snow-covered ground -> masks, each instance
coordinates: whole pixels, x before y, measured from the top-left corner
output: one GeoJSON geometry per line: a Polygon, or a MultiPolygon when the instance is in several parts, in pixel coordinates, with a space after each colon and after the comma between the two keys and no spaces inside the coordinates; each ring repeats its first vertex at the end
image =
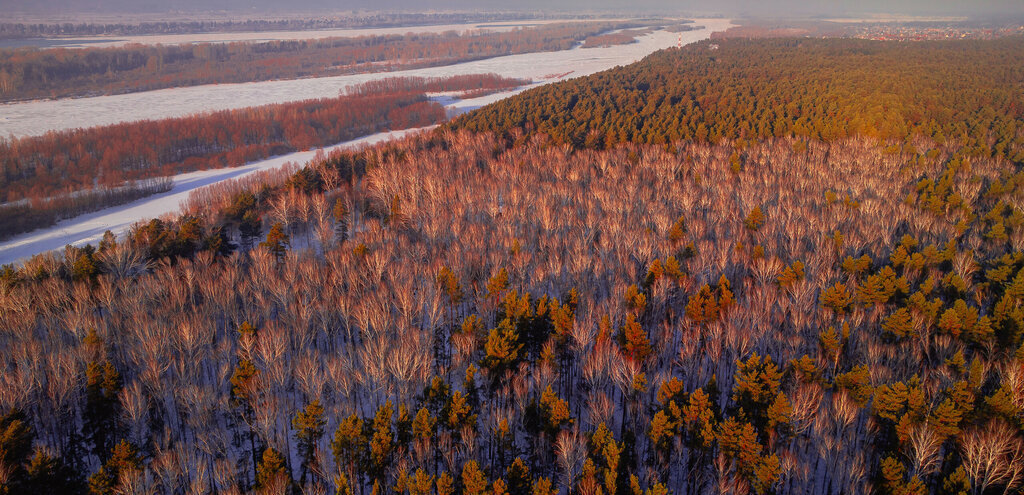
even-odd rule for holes
{"type": "MultiPolygon", "coordinates": [[[[56,100],[44,100],[0,105],[0,136],[26,136],[43,134],[47,131],[112,124],[120,122],[185,116],[199,112],[238,108],[314,98],[333,97],[346,87],[368,81],[397,76],[415,76],[438,77],[466,74],[493,73],[509,77],[528,78],[536,81],[551,80],[553,75],[576,77],[631,63],[659,49],[675,46],[677,34],[658,31],[640,38],[637,43],[617,46],[512,55],[446,66],[391,72],[337,76],[333,77],[197,86],[118,95],[56,100]]],[[[708,38],[711,32],[724,30],[731,25],[727,19],[703,19],[695,21],[706,29],[681,33],[684,44],[708,38]]]]}
{"type": "Polygon", "coordinates": [[[245,32],[181,34],[173,35],[91,36],[85,36],[70,38],[53,38],[30,40],[15,40],[3,46],[9,47],[22,46],[38,46],[42,48],[98,48],[124,46],[130,44],[144,44],[148,45],[165,44],[252,42],[316,39],[334,37],[349,37],[437,33],[452,31],[463,33],[478,31],[503,32],[523,27],[563,22],[589,22],[593,20],[564,19],[566,20],[534,20],[482,23],[475,23],[375,28],[245,32]]]}
{"type": "MultiPolygon", "coordinates": [[[[39,253],[60,249],[69,244],[97,243],[105,231],[109,230],[117,235],[123,233],[140,220],[159,217],[167,213],[177,212],[192,191],[221,181],[238,178],[260,171],[278,168],[289,162],[304,164],[314,157],[316,150],[293,153],[251,163],[240,167],[216,169],[185,173],[173,177],[174,185],[173,190],[117,206],[62,221],[52,227],[23,234],[0,244],[0,265],[19,261],[39,253]]],[[[343,148],[358,148],[428,130],[433,127],[428,127],[378,133],[329,147],[323,148],[325,152],[343,148]]]]}
{"type": "MultiPolygon", "coordinates": [[[[659,31],[641,38],[638,43],[604,48],[574,49],[560,52],[536,53],[503,57],[445,67],[380,74],[183,88],[125,95],[0,106],[0,135],[16,132],[3,126],[17,122],[22,130],[30,128],[26,120],[33,121],[36,130],[19,134],[36,134],[50,130],[114,123],[120,121],[161,118],[191,114],[199,111],[241,107],[333,95],[346,86],[373,78],[400,75],[434,76],[494,72],[505,76],[532,79],[535,83],[514,90],[463,100],[447,95],[438,95],[433,98],[445,106],[449,116],[458,115],[531,88],[558,80],[585,75],[634,62],[655,51],[676,44],[676,34],[659,31]],[[34,117],[34,111],[53,113],[34,117]],[[19,108],[20,114],[8,112],[10,108],[19,108]]],[[[63,221],[52,227],[24,234],[0,244],[0,265],[20,261],[35,254],[63,248],[67,244],[80,244],[98,241],[107,229],[119,235],[137,222],[177,211],[192,191],[225,180],[238,178],[257,171],[280,167],[289,162],[304,164],[315,155],[315,151],[293,153],[252,163],[239,167],[192,172],[173,177],[175,185],[172,191],[63,221]]],[[[424,130],[424,128],[380,133],[325,148],[325,151],[373,144],[424,130]]],[[[683,33],[684,44],[708,38],[711,32],[727,29],[729,20],[698,20],[708,29],[683,33]]]]}

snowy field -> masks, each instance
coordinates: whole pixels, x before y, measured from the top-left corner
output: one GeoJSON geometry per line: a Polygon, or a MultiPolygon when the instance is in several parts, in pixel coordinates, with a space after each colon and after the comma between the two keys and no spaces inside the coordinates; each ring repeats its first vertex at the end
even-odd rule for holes
{"type": "MultiPolygon", "coordinates": [[[[659,31],[641,38],[638,43],[604,48],[576,49],[559,52],[535,53],[496,58],[445,67],[381,74],[182,88],[116,96],[26,103],[0,106],[0,134],[38,134],[46,131],[114,123],[122,121],[174,117],[209,110],[235,108],[334,95],[345,86],[382,77],[401,75],[437,76],[493,72],[504,76],[533,79],[535,84],[509,91],[466,100],[439,94],[433,98],[446,107],[449,117],[464,113],[531,88],[558,80],[585,75],[634,62],[653,52],[676,44],[677,34],[659,31]],[[4,127],[15,121],[22,127],[4,127]],[[33,115],[44,110],[52,113],[45,115],[33,115]],[[72,124],[65,115],[76,116],[72,124]],[[18,108],[20,113],[8,112],[12,108],[18,108]]],[[[63,221],[52,227],[20,235],[0,244],[0,264],[17,262],[39,253],[60,249],[69,244],[96,243],[107,229],[121,235],[137,222],[177,211],[192,191],[224,180],[235,179],[254,172],[280,167],[289,162],[304,164],[314,156],[316,150],[287,154],[238,167],[192,172],[172,177],[175,184],[171,191],[63,221]]],[[[324,151],[370,145],[425,130],[420,128],[375,134],[329,147],[324,151]]],[[[708,29],[682,33],[684,44],[708,38],[711,32],[724,30],[731,25],[727,19],[698,20],[708,29]]]]}
{"type": "MultiPolygon", "coordinates": [[[[43,134],[48,131],[113,124],[117,122],[178,117],[201,112],[254,106],[315,98],[333,97],[346,87],[368,81],[397,76],[416,76],[439,77],[465,74],[496,73],[503,76],[540,80],[554,80],[553,76],[576,77],[631,63],[657,50],[677,45],[677,35],[662,30],[639,38],[639,42],[627,45],[512,55],[446,66],[391,72],[349,75],[330,77],[184,87],[118,95],[56,100],[41,100],[0,105],[0,136],[26,136],[43,134]]],[[[706,29],[681,33],[684,44],[708,38],[713,31],[722,31],[731,25],[727,19],[709,19],[695,21],[706,29]]]]}
{"type": "Polygon", "coordinates": [[[494,32],[503,32],[523,27],[565,22],[590,22],[594,20],[564,19],[566,20],[537,20],[416,26],[377,28],[244,32],[218,33],[203,33],[168,35],[100,36],[84,36],[72,38],[58,38],[0,41],[0,47],[7,48],[30,46],[45,48],[97,48],[116,47],[132,44],[143,44],[147,45],[166,44],[252,42],[317,39],[321,38],[373,36],[453,32],[464,33],[481,31],[494,32]]]}

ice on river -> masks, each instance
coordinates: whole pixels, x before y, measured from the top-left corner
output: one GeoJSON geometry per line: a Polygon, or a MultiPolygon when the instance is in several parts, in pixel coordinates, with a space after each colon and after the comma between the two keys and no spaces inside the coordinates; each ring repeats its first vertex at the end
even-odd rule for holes
{"type": "MultiPolygon", "coordinates": [[[[348,86],[388,77],[403,76],[439,77],[466,74],[495,73],[503,76],[545,81],[555,80],[555,76],[576,77],[631,63],[659,49],[675,46],[677,35],[663,30],[639,38],[637,43],[616,46],[523,54],[498,57],[446,66],[390,72],[348,75],[331,77],[183,87],[128,94],[55,100],[41,100],[0,105],[0,136],[26,136],[43,134],[48,131],[113,124],[118,122],[178,117],[196,113],[334,96],[348,86]]],[[[725,30],[730,24],[728,20],[709,19],[695,21],[706,29],[681,33],[685,44],[707,38],[711,32],[725,30]]]]}
{"type": "MultiPolygon", "coordinates": [[[[154,119],[186,115],[198,112],[251,106],[335,95],[345,86],[378,78],[399,75],[436,76],[493,72],[504,76],[533,79],[534,83],[525,87],[472,99],[460,100],[449,95],[438,95],[433,98],[445,106],[449,116],[460,114],[520,92],[526,89],[558,80],[585,75],[634,62],[659,49],[676,45],[677,34],[659,31],[640,38],[639,43],[603,48],[575,49],[564,51],[507,56],[443,67],[388,73],[325,78],[180,88],[124,95],[0,105],[0,134],[30,135],[52,130],[108,124],[129,120],[154,119]]],[[[315,151],[304,151],[263,160],[239,167],[200,171],[173,176],[174,186],[171,191],[63,221],[52,227],[23,234],[0,244],[0,264],[17,262],[39,253],[60,249],[69,244],[77,245],[98,241],[107,229],[121,235],[137,222],[175,212],[192,191],[220,181],[237,178],[253,172],[280,167],[289,162],[304,164],[315,155],[315,151]]],[[[684,44],[707,38],[711,32],[727,29],[729,20],[711,19],[696,21],[708,29],[682,33],[684,44]]],[[[411,129],[376,134],[326,148],[355,147],[397,138],[424,129],[411,129]]]]}

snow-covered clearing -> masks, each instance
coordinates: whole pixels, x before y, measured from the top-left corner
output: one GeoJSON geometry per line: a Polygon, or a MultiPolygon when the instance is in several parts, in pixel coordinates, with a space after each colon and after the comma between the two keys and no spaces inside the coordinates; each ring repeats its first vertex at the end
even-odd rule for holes
{"type": "MultiPolygon", "coordinates": [[[[0,136],[26,136],[43,134],[48,131],[113,124],[118,122],[179,117],[206,111],[212,111],[335,96],[346,87],[368,81],[397,76],[440,77],[467,74],[496,73],[503,76],[532,79],[536,81],[551,80],[553,75],[576,77],[631,63],[657,50],[676,45],[677,34],[664,31],[658,31],[639,38],[637,43],[616,46],[523,54],[498,57],[446,66],[390,72],[348,75],[331,77],[186,87],[127,94],[74,99],[44,100],[0,105],[0,136]]],[[[683,41],[689,43],[708,38],[712,32],[726,29],[731,25],[727,19],[697,20],[705,29],[682,33],[683,41]]]]}
{"type": "MultiPolygon", "coordinates": [[[[255,172],[278,168],[289,162],[304,164],[314,157],[316,150],[293,153],[255,162],[240,167],[205,170],[181,174],[173,177],[174,185],[171,191],[62,221],[54,226],[20,235],[0,244],[0,265],[19,261],[39,253],[60,249],[69,244],[77,245],[97,242],[107,229],[116,234],[124,233],[134,224],[142,219],[156,218],[168,213],[177,212],[192,191],[225,180],[236,179],[255,172]]],[[[378,133],[325,148],[324,152],[345,148],[358,148],[428,130],[433,127],[427,127],[378,133]]]]}
{"type": "MultiPolygon", "coordinates": [[[[3,126],[17,120],[21,129],[31,128],[25,120],[32,120],[35,131],[20,134],[36,134],[50,130],[106,124],[129,120],[151,119],[185,115],[205,110],[217,110],[336,95],[345,86],[377,78],[400,75],[437,76],[493,72],[504,76],[533,79],[535,84],[508,91],[465,100],[442,94],[432,97],[446,107],[449,117],[467,112],[534,87],[555,81],[585,75],[634,62],[657,50],[676,45],[677,34],[658,30],[639,39],[638,43],[616,46],[508,56],[438,68],[380,74],[173,89],[126,95],[68,100],[37,102],[0,106],[0,135],[13,131],[3,126]],[[18,107],[20,118],[7,111],[18,107]],[[33,112],[45,112],[37,117],[33,112]]],[[[62,248],[68,244],[78,245],[98,241],[106,230],[121,235],[137,222],[177,211],[193,190],[225,180],[238,178],[254,172],[280,167],[289,162],[304,164],[315,156],[316,150],[289,154],[236,167],[193,172],[172,177],[175,185],[171,191],[63,221],[52,227],[20,235],[0,244],[0,264],[17,262],[36,254],[62,248]]],[[[369,145],[425,130],[420,128],[379,133],[329,147],[325,151],[369,145]]],[[[709,37],[711,32],[724,30],[731,25],[727,19],[697,20],[708,29],[682,33],[684,42],[689,43],[709,37]]]]}

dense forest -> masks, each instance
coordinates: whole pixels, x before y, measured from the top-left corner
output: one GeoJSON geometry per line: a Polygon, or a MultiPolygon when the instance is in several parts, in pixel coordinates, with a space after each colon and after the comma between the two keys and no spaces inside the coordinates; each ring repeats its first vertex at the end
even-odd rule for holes
{"type": "Polygon", "coordinates": [[[426,93],[463,92],[476,96],[523,85],[529,81],[506,78],[489,73],[435,78],[388,78],[347,88],[343,96],[192,115],[187,117],[123,123],[106,126],[47,133],[38,137],[0,139],[0,203],[0,239],[53,224],[62,219],[130,201],[171,188],[168,180],[152,180],[190,171],[237,166],[274,155],[335,144],[380,131],[426,126],[441,122],[447,117],[443,106],[428,99],[426,93]]]}
{"type": "Polygon", "coordinates": [[[0,274],[0,435],[5,490],[15,493],[314,493],[424,495],[649,495],[713,493],[904,494],[1010,494],[1024,486],[1024,178],[1019,158],[1024,92],[985,86],[995,79],[1019,88],[1024,67],[1006,42],[907,45],[836,41],[785,40],[658,53],[638,64],[524,93],[431,134],[366,150],[323,155],[304,168],[195,197],[185,216],[140,224],[125,238],[40,256],[0,274]],[[586,142],[590,129],[616,129],[628,112],[638,116],[621,136],[586,142]],[[902,77],[875,90],[872,70],[902,77]],[[931,96],[949,96],[944,112],[928,113],[931,96]],[[480,133],[481,115],[509,118],[480,133]],[[691,116],[708,135],[687,135],[691,116]],[[1007,57],[979,72],[976,68],[995,54],[1007,57]],[[863,87],[837,78],[859,74],[863,87]],[[857,88],[856,101],[834,97],[857,88]]]}
{"type": "Polygon", "coordinates": [[[592,35],[638,24],[624,22],[587,22],[550,24],[504,32],[415,34],[285,41],[214,43],[171,45],[132,45],[124,47],[75,49],[38,49],[28,48],[0,50],[0,101],[109,94],[216,83],[229,83],[328,76],[361,72],[374,72],[450,64],[483,58],[531,52],[565,50],[592,35]]]}
{"type": "Polygon", "coordinates": [[[966,148],[973,155],[1005,157],[1018,163],[1024,162],[1024,99],[1024,37],[995,40],[925,43],[893,43],[836,39],[729,40],[699,43],[656,53],[635,64],[557,85],[550,85],[531,90],[529,98],[508,99],[454,121],[455,128],[504,132],[525,127],[576,147],[605,148],[621,142],[664,144],[682,140],[715,143],[724,137],[742,142],[789,136],[829,141],[859,136],[905,142],[914,136],[926,136],[940,143],[966,148]]]}

